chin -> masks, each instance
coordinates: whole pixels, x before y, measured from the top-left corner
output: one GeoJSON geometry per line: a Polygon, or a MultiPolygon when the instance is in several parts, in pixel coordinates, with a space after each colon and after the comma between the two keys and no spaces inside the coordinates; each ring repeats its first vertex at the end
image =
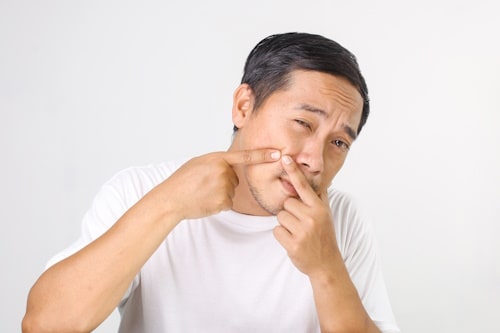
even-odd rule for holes
{"type": "Polygon", "coordinates": [[[253,200],[254,201],[252,205],[256,214],[277,215],[283,208],[284,202],[286,198],[280,190],[280,186],[279,177],[282,169],[271,169],[258,168],[258,170],[253,168],[247,168],[244,174],[247,186],[253,200]],[[266,177],[265,175],[270,175],[266,177]]]}
{"type": "Polygon", "coordinates": [[[275,197],[271,198],[261,194],[264,194],[254,188],[250,188],[253,197],[256,203],[266,212],[271,215],[276,215],[282,210],[284,206],[284,201],[288,198],[286,197],[277,198],[275,197]]]}
{"type": "Polygon", "coordinates": [[[265,191],[259,189],[253,186],[249,185],[249,189],[256,204],[259,207],[270,215],[275,215],[283,209],[283,202],[277,202],[276,200],[272,200],[264,195],[265,191]]]}

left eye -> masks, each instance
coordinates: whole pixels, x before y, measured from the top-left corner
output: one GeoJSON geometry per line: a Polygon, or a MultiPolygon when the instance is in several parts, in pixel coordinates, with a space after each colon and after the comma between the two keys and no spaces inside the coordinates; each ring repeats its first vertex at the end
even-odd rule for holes
{"type": "Polygon", "coordinates": [[[348,151],[350,147],[349,146],[349,145],[341,140],[335,139],[337,140],[333,140],[332,143],[336,146],[346,151],[348,151]]]}

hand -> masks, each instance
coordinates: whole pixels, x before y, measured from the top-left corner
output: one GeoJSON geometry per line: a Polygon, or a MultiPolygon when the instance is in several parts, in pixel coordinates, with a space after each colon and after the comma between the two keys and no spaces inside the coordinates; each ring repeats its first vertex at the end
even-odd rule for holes
{"type": "Polygon", "coordinates": [[[194,158],[183,165],[164,182],[160,186],[163,192],[168,199],[167,205],[179,216],[179,220],[190,218],[199,218],[215,214],[223,210],[228,210],[232,208],[235,189],[239,182],[238,178],[233,168],[236,165],[245,165],[274,162],[278,161],[280,157],[280,151],[273,149],[258,149],[253,150],[212,153],[194,158]]]}
{"type": "Polygon", "coordinates": [[[326,273],[339,254],[326,192],[317,194],[309,184],[305,176],[295,162],[288,156],[283,156],[282,163],[291,183],[298,194],[298,198],[292,197],[287,199],[284,203],[283,210],[276,215],[280,224],[274,230],[274,236],[285,249],[295,266],[302,272],[311,277],[316,274],[326,273]]]}

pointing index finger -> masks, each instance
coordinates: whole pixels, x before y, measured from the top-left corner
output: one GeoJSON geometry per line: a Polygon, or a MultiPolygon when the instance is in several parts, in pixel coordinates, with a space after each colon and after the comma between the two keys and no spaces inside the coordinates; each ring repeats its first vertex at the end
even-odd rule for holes
{"type": "Polygon", "coordinates": [[[263,149],[248,150],[225,152],[224,158],[227,163],[231,165],[237,165],[241,164],[245,165],[275,162],[279,160],[281,156],[281,151],[274,149],[265,148],[263,149]]]}
{"type": "Polygon", "coordinates": [[[295,189],[301,200],[305,203],[312,203],[312,201],[318,198],[318,194],[314,190],[305,176],[302,172],[297,166],[297,165],[290,156],[287,155],[282,157],[282,163],[291,183],[295,189]]]}

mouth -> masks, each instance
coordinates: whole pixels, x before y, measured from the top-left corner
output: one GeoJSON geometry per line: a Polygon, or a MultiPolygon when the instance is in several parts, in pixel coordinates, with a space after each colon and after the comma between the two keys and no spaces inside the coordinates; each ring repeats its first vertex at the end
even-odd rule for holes
{"type": "Polygon", "coordinates": [[[282,186],[287,194],[293,197],[299,197],[299,196],[294,186],[288,181],[286,179],[280,178],[280,183],[281,181],[282,186]]]}

